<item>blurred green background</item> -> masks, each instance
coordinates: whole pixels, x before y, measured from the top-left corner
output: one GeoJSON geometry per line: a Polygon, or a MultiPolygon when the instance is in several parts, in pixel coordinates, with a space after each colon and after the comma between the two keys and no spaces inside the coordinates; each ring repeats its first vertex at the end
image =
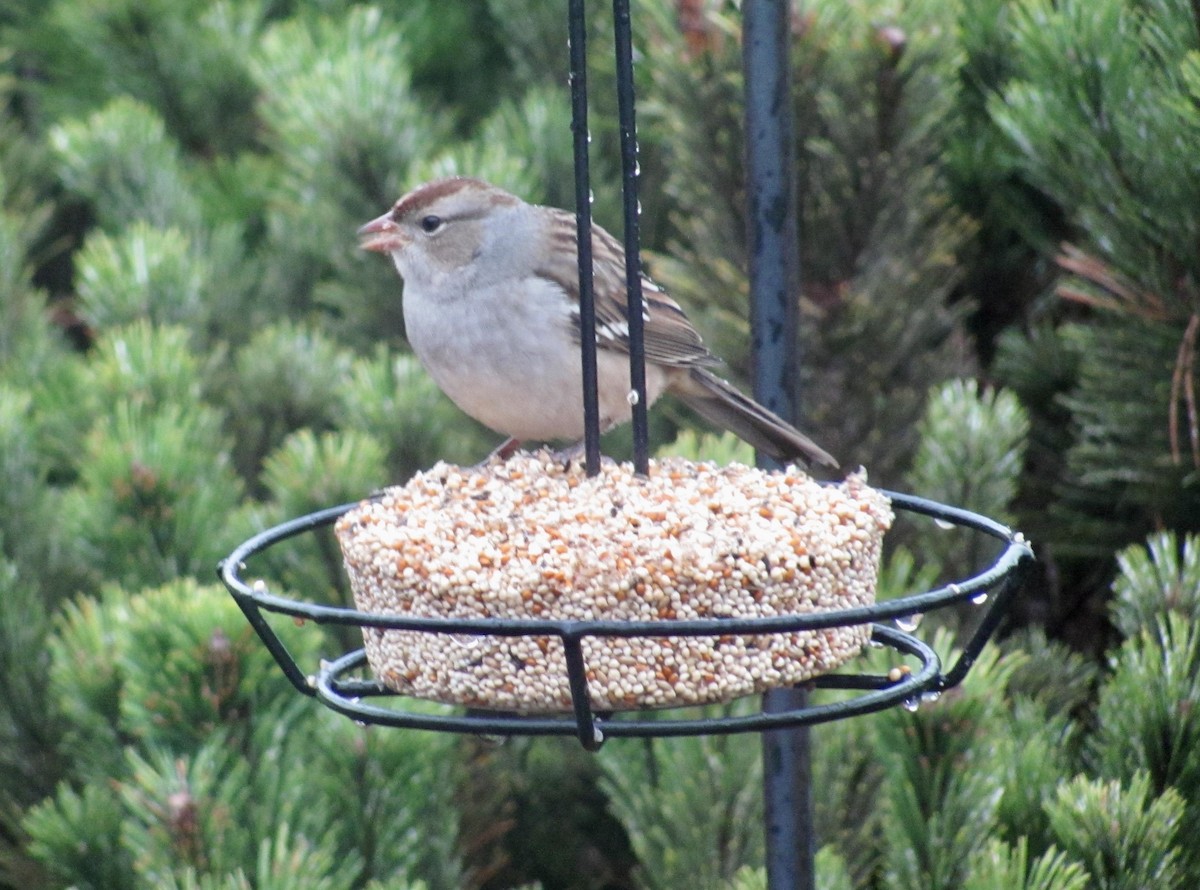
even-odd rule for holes
{"type": "MultiPolygon", "coordinates": [[[[419,0],[383,5],[323,0],[0,0],[0,886],[16,888],[764,888],[757,737],[611,743],[596,757],[569,743],[479,740],[360,727],[293,693],[213,574],[217,560],[252,532],[313,509],[352,500],[441,460],[473,464],[498,441],[447,403],[406,349],[395,270],[357,248],[354,230],[419,181],[456,172],[484,177],[535,201],[572,206],[565,4],[511,0],[419,0]]],[[[933,703],[813,730],[822,889],[1200,887],[1200,638],[1200,500],[1196,346],[1200,322],[1200,7],[1182,0],[796,0],[791,31],[799,184],[804,428],[877,483],[976,509],[1023,529],[1040,558],[1002,633],[961,688],[933,703]]],[[[748,357],[739,4],[730,0],[643,0],[634,5],[645,266],[684,305],[735,379],[747,379],[748,357]]],[[[619,234],[619,189],[609,9],[589,3],[594,216],[619,234]]],[[[972,571],[978,542],[915,526],[898,527],[880,582],[885,597],[972,571]]],[[[347,595],[335,554],[318,538],[269,559],[265,573],[287,590],[337,601],[347,595]]],[[[652,415],[655,445],[698,459],[750,459],[730,438],[696,434],[680,407],[663,403],[652,415]]],[[[946,654],[974,617],[971,609],[925,619],[924,633],[946,654]]],[[[312,664],[340,641],[288,624],[289,645],[312,664]]]]}

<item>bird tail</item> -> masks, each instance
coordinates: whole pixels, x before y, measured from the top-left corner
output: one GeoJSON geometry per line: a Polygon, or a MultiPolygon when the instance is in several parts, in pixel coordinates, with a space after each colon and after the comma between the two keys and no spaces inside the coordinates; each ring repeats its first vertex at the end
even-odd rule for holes
{"type": "Polygon", "coordinates": [[[731,384],[702,368],[690,368],[685,378],[672,387],[671,391],[690,407],[711,423],[732,432],[765,454],[781,462],[801,459],[807,463],[818,463],[835,469],[840,466],[838,461],[790,424],[743,394],[731,384]]]}

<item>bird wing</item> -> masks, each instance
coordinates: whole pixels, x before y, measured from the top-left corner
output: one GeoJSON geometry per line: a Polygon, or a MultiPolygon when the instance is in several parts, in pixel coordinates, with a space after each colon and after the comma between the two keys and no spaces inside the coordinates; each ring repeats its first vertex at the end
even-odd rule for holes
{"type": "MultiPolygon", "coordinates": [[[[643,302],[643,339],[646,361],[676,368],[714,365],[720,363],[708,350],[683,309],[644,274],[641,278],[643,302]]],[[[593,258],[593,287],[597,343],[599,347],[629,353],[629,322],[624,249],[620,242],[600,226],[592,225],[593,258]]],[[[559,258],[557,262],[549,261],[535,272],[554,281],[570,296],[575,306],[570,316],[576,340],[580,334],[578,267],[575,248],[577,244],[574,215],[563,211],[554,211],[557,216],[554,228],[558,248],[547,252],[547,256],[559,258]]]]}

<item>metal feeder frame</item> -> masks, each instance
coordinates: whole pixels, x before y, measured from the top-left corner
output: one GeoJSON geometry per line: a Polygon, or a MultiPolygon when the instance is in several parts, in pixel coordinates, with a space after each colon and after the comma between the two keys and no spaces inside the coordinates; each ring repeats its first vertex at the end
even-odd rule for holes
{"type": "Polygon", "coordinates": [[[257,534],[236,548],[219,566],[220,577],[295,689],[360,722],[396,727],[486,735],[575,736],[587,750],[596,750],[607,738],[720,734],[764,731],[819,723],[868,713],[942,692],[960,683],[1001,620],[1005,606],[1032,559],[1032,550],[1021,534],[979,514],[905,494],[884,491],[893,507],[995,537],[1003,546],[992,565],[971,578],[870,606],[811,613],[757,618],[645,621],[472,618],[455,619],[367,613],[356,609],[301,601],[271,593],[265,582],[243,578],[249,559],[288,539],[329,526],[357,504],[344,504],[294,519],[257,534]],[[753,714],[677,719],[661,716],[681,708],[599,713],[591,707],[582,641],[589,637],[637,637],[758,635],[822,629],[872,623],[872,642],[918,660],[918,669],[900,670],[900,677],[836,672],[817,676],[801,685],[810,688],[860,691],[858,696],[829,703],[753,714]],[[572,703],[570,714],[525,714],[468,709],[463,714],[441,715],[372,704],[371,698],[407,699],[373,680],[347,676],[366,669],[366,652],[361,648],[321,662],[313,673],[298,664],[264,615],[270,612],[317,623],[441,634],[556,637],[562,640],[572,703]],[[896,621],[987,596],[986,611],[953,665],[945,672],[939,655],[912,634],[880,622],[896,621]]]}
{"type": "MultiPolygon", "coordinates": [[[[770,731],[809,725],[871,712],[940,692],[959,684],[996,628],[1033,555],[1022,535],[982,515],[907,494],[884,492],[897,508],[990,535],[1004,545],[992,565],[970,579],[867,607],[761,618],[643,621],[474,618],[457,619],[375,614],[272,595],[264,581],[248,583],[241,577],[247,559],[289,538],[330,525],[355,504],[332,507],[283,523],[244,542],[220,564],[219,575],[295,688],[361,723],[489,735],[575,735],[584,747],[594,751],[608,738],[770,731]],[[637,718],[638,711],[598,713],[590,706],[583,640],[589,637],[634,637],[760,635],[872,624],[871,642],[919,660],[919,668],[895,677],[835,672],[766,694],[759,714],[693,719],[662,718],[679,707],[655,709],[656,719],[637,718]],[[461,715],[437,715],[375,705],[369,699],[400,696],[375,681],[353,677],[368,666],[363,648],[321,663],[314,674],[298,666],[263,614],[273,612],[319,623],[439,634],[558,637],[563,643],[572,707],[569,715],[540,715],[468,710],[461,715]],[[912,634],[881,624],[987,595],[991,602],[954,665],[944,672],[938,654],[912,634]],[[810,705],[805,694],[772,697],[772,693],[812,688],[859,691],[857,696],[823,705],[810,705]]],[[[745,53],[747,102],[749,209],[754,233],[751,272],[756,363],[756,394],[767,406],[787,415],[786,380],[794,378],[795,345],[786,334],[794,325],[795,231],[794,197],[790,174],[791,119],[778,98],[788,90],[787,0],[745,0],[745,53]]],[[[628,306],[627,310],[635,471],[649,473],[637,187],[638,171],[630,0],[613,0],[628,306]]],[[[589,475],[598,474],[600,462],[592,262],[587,110],[585,0],[567,0],[580,298],[580,342],[584,396],[585,462],[589,475]]]]}
{"type": "MultiPolygon", "coordinates": [[[[886,492],[894,507],[994,537],[1003,545],[993,564],[970,579],[867,607],[771,618],[644,622],[477,619],[459,620],[368,614],[352,609],[301,602],[272,594],[265,583],[243,581],[246,560],[289,538],[330,525],[354,504],[332,507],[276,526],[242,543],[219,566],[219,575],[295,689],[358,721],[397,727],[491,735],[575,735],[585,748],[595,751],[607,738],[671,736],[750,732],[762,733],[764,760],[773,764],[764,776],[767,881],[772,890],[811,890],[815,885],[807,726],[875,711],[948,690],[961,682],[998,625],[1034,556],[1023,535],[979,514],[905,494],[886,492]],[[767,691],[758,714],[680,720],[664,716],[677,708],[657,710],[652,720],[642,712],[596,713],[590,705],[582,640],[590,636],[687,636],[778,633],[872,623],[871,642],[920,661],[917,670],[894,669],[889,676],[837,672],[816,677],[806,683],[767,691]],[[556,636],[562,640],[573,708],[569,715],[529,715],[471,710],[458,715],[433,715],[371,704],[370,699],[400,697],[375,681],[353,677],[367,667],[364,649],[351,651],[308,672],[296,663],[266,618],[268,612],[329,624],[435,633],[556,636]],[[936,652],[908,632],[883,624],[985,596],[991,599],[959,657],[945,672],[936,652]],[[860,694],[827,704],[810,705],[806,689],[850,690],[860,694]]],[[[787,418],[796,359],[794,294],[799,282],[794,182],[791,173],[792,123],[786,96],[790,88],[788,53],[790,0],[744,0],[743,56],[746,91],[747,167],[752,334],[755,348],[755,397],[787,418]]],[[[645,475],[649,467],[640,276],[637,185],[638,171],[630,0],[613,0],[628,307],[634,470],[645,475]]],[[[598,474],[600,462],[588,151],[585,0],[567,0],[580,300],[580,323],[586,464],[589,475],[598,474]]]]}

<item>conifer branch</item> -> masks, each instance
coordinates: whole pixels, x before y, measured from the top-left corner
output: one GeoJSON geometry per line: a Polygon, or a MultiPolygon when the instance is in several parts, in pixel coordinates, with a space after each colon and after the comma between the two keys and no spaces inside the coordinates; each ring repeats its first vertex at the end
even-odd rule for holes
{"type": "Polygon", "coordinates": [[[1200,314],[1192,313],[1181,340],[1172,378],[1169,408],[1169,434],[1172,462],[1177,466],[1182,463],[1179,427],[1179,402],[1183,401],[1187,410],[1188,428],[1187,432],[1193,466],[1200,467],[1200,428],[1198,424],[1195,382],[1195,363],[1198,333],[1200,329],[1200,314]]]}
{"type": "Polygon", "coordinates": [[[1127,314],[1134,314],[1149,320],[1160,321],[1169,319],[1169,313],[1161,298],[1151,292],[1140,289],[1122,278],[1107,263],[1070,244],[1064,243],[1060,254],[1054,259],[1060,267],[1084,280],[1097,286],[1111,296],[1104,296],[1084,291],[1066,284],[1059,286],[1055,291],[1063,298],[1096,308],[1127,314]]]}

